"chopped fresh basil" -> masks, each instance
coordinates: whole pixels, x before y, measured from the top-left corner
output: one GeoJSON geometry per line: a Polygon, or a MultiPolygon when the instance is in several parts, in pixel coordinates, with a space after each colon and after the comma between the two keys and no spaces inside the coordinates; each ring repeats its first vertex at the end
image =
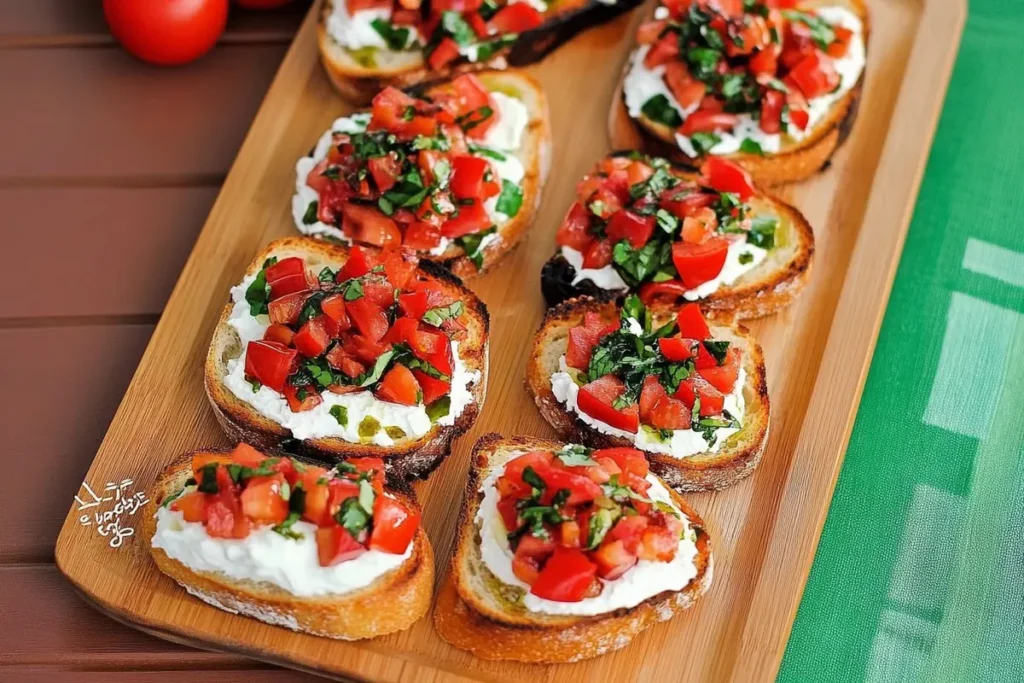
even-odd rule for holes
{"type": "Polygon", "coordinates": [[[586,539],[585,550],[592,550],[598,546],[611,528],[613,520],[611,511],[602,507],[596,511],[590,518],[587,531],[586,539]]]}
{"type": "Polygon", "coordinates": [[[501,192],[496,203],[496,210],[500,213],[510,218],[516,216],[519,212],[523,202],[523,193],[520,187],[506,179],[503,179],[501,192]]]}
{"type": "Polygon", "coordinates": [[[371,513],[365,510],[361,504],[358,497],[353,496],[344,500],[335,516],[335,520],[347,530],[353,537],[357,537],[361,532],[367,528],[371,520],[371,513]]]}
{"type": "Polygon", "coordinates": [[[531,486],[532,488],[543,491],[546,487],[544,480],[540,478],[531,466],[527,466],[521,474],[523,482],[531,486]]]}
{"type": "Polygon", "coordinates": [[[721,340],[707,339],[702,342],[704,347],[715,360],[720,367],[724,362],[730,345],[730,341],[721,340]]]}
{"type": "Polygon", "coordinates": [[[372,484],[366,479],[360,479],[359,484],[359,492],[358,499],[361,507],[368,513],[372,515],[376,494],[372,484]]]}
{"type": "Polygon", "coordinates": [[[651,240],[639,249],[635,249],[630,242],[623,240],[613,245],[613,261],[617,270],[630,285],[634,286],[647,280],[663,267],[671,264],[671,241],[651,240]]]}
{"type": "Polygon", "coordinates": [[[347,282],[344,289],[343,296],[345,301],[353,301],[359,299],[364,295],[364,288],[362,282],[356,278],[347,282]]]}
{"type": "Polygon", "coordinates": [[[336,279],[337,273],[329,267],[324,267],[320,272],[318,276],[318,281],[322,284],[333,284],[336,279]]]}
{"type": "Polygon", "coordinates": [[[469,142],[469,149],[472,154],[488,158],[499,161],[506,161],[508,157],[505,155],[499,152],[489,148],[480,146],[469,142]]]}
{"type": "Polygon", "coordinates": [[[509,46],[515,43],[518,38],[518,34],[514,33],[508,33],[490,40],[476,44],[476,62],[485,63],[497,53],[509,46]]]}
{"type": "Polygon", "coordinates": [[[186,492],[187,486],[181,489],[175,493],[171,494],[164,499],[161,504],[161,507],[166,508],[172,503],[179,498],[186,492]]]}
{"type": "Polygon", "coordinates": [[[213,494],[218,493],[219,489],[216,476],[218,465],[216,462],[205,465],[200,469],[197,490],[203,493],[208,493],[213,494]]]}
{"type": "Polygon", "coordinates": [[[257,393],[262,386],[262,385],[258,380],[254,379],[246,379],[246,381],[251,387],[253,393],[257,393]]]}
{"type": "Polygon", "coordinates": [[[764,156],[764,152],[761,145],[756,141],[750,138],[744,138],[740,146],[740,152],[746,154],[752,154],[760,156],[764,156]]]}
{"type": "Polygon", "coordinates": [[[703,132],[695,132],[690,137],[691,143],[698,155],[703,155],[709,153],[717,144],[721,142],[721,138],[717,133],[703,132]]]}
{"type": "Polygon", "coordinates": [[[680,180],[675,176],[664,166],[657,166],[653,174],[643,181],[630,186],[629,191],[631,199],[638,200],[644,197],[655,199],[665,190],[678,184],[680,180]]]}
{"type": "Polygon", "coordinates": [[[437,31],[452,38],[459,46],[465,46],[476,42],[477,38],[476,33],[458,11],[445,11],[441,13],[441,20],[437,31]]]}
{"type": "Polygon", "coordinates": [[[484,105],[456,118],[455,123],[460,126],[463,130],[468,132],[488,119],[494,114],[494,110],[488,105],[484,105]]]}
{"type": "Polygon", "coordinates": [[[657,226],[668,235],[674,234],[680,228],[680,221],[678,217],[664,209],[658,209],[655,214],[657,226]]]}
{"type": "Polygon", "coordinates": [[[738,262],[742,265],[746,265],[752,262],[754,257],[752,253],[748,252],[742,252],[738,257],[738,262]]]}
{"type": "Polygon", "coordinates": [[[718,75],[717,68],[723,56],[721,52],[715,49],[702,47],[696,47],[687,51],[686,56],[686,60],[690,68],[691,74],[700,81],[707,81],[712,79],[718,75]]]}
{"type": "Polygon", "coordinates": [[[556,454],[560,461],[567,466],[595,466],[598,464],[591,456],[592,450],[586,447],[579,445],[568,445],[556,454]]]}
{"type": "Polygon", "coordinates": [[[266,269],[271,266],[277,263],[277,257],[271,257],[264,262],[261,269],[253,281],[247,289],[245,295],[245,299],[250,306],[250,314],[254,316],[267,313],[270,294],[270,287],[266,280],[266,269]]]}
{"type": "Polygon", "coordinates": [[[301,517],[300,513],[294,511],[289,513],[286,519],[279,524],[272,527],[273,531],[287,538],[294,540],[299,540],[305,537],[303,534],[294,530],[292,527],[301,517]]]}
{"type": "MultiPolygon", "coordinates": [[[[424,186],[423,179],[416,167],[411,169],[397,179],[395,185],[382,195],[381,199],[386,199],[386,206],[393,210],[399,208],[418,208],[428,194],[429,188],[424,186]]],[[[378,207],[383,209],[379,200],[378,207]]]]}
{"type": "Polygon", "coordinates": [[[371,25],[376,32],[382,37],[390,50],[395,51],[399,51],[405,49],[409,43],[410,31],[408,28],[393,26],[388,20],[381,18],[376,18],[371,21],[371,25]]]}
{"type": "Polygon", "coordinates": [[[412,141],[412,149],[416,151],[425,150],[450,151],[450,143],[447,138],[442,135],[434,137],[419,135],[412,141]]]}
{"type": "Polygon", "coordinates": [[[347,428],[348,424],[348,412],[346,406],[339,405],[335,405],[330,408],[329,413],[337,422],[341,427],[347,428]]]}
{"type": "Polygon", "coordinates": [[[783,10],[783,16],[790,21],[798,21],[806,25],[810,30],[812,40],[820,50],[826,51],[830,45],[836,41],[836,35],[833,26],[822,18],[813,14],[797,10],[783,10]]]}
{"type": "Polygon", "coordinates": [[[366,387],[371,385],[380,379],[395,353],[394,347],[382,353],[376,360],[372,369],[356,378],[355,384],[360,387],[366,387]]]}
{"type": "Polygon", "coordinates": [[[441,418],[446,416],[450,413],[451,401],[450,396],[442,396],[426,406],[426,412],[428,417],[432,423],[436,423],[441,418]]]}
{"type": "Polygon", "coordinates": [[[422,317],[423,322],[436,327],[440,327],[446,320],[455,319],[459,317],[463,312],[464,308],[463,302],[457,300],[446,306],[437,307],[427,310],[422,317]]]}
{"type": "Polygon", "coordinates": [[[318,200],[314,200],[309,203],[305,212],[303,215],[302,220],[303,224],[308,225],[312,225],[318,223],[318,200]]]}
{"type": "Polygon", "coordinates": [[[486,236],[496,232],[496,227],[492,226],[484,230],[459,237],[454,240],[455,244],[463,249],[466,255],[479,271],[483,266],[484,253],[481,248],[482,242],[486,236]]]}
{"type": "Polygon", "coordinates": [[[654,122],[676,129],[682,124],[683,120],[678,111],[664,94],[659,94],[650,98],[644,102],[641,108],[641,113],[654,122]]]}
{"type": "Polygon", "coordinates": [[[773,216],[758,215],[753,218],[751,228],[747,235],[747,243],[760,248],[769,250],[775,247],[775,235],[778,224],[778,220],[773,216]]]}

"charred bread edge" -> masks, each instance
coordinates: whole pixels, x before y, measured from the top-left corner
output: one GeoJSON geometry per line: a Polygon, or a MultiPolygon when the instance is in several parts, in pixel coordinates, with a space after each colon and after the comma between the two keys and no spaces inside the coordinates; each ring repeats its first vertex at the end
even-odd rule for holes
{"type": "Polygon", "coordinates": [[[404,88],[418,84],[434,84],[462,74],[492,69],[501,70],[511,67],[524,67],[539,61],[580,33],[614,19],[637,8],[643,0],[620,0],[611,5],[597,0],[589,0],[585,5],[552,14],[540,27],[521,33],[513,45],[497,53],[485,62],[461,62],[438,71],[429,70],[424,59],[418,60],[413,68],[386,73],[369,69],[354,71],[330,56],[331,49],[343,49],[326,31],[326,21],[333,3],[341,0],[327,0],[322,4],[317,27],[317,37],[322,63],[332,84],[345,99],[356,105],[365,105],[383,88],[389,86],[404,88]]]}
{"type": "MultiPolygon", "coordinates": [[[[732,334],[743,339],[748,346],[743,363],[747,374],[748,391],[744,391],[747,403],[743,428],[727,441],[731,444],[717,452],[701,454],[679,459],[663,454],[644,452],[651,464],[651,469],[673,489],[680,492],[695,492],[724,489],[737,483],[751,474],[759,463],[767,443],[770,423],[770,408],[763,352],[747,328],[705,311],[709,324],[713,326],[730,327],[732,334]]],[[[596,299],[583,297],[566,301],[548,311],[535,338],[533,351],[528,362],[526,383],[543,417],[567,440],[597,448],[612,447],[636,447],[627,440],[598,432],[567,410],[553,395],[548,371],[543,364],[544,348],[554,340],[550,330],[556,325],[568,326],[581,321],[587,310],[606,314],[617,308],[613,298],[596,299]]],[[[657,303],[651,307],[655,315],[669,315],[674,306],[657,303]]]]}
{"type": "MultiPolygon", "coordinates": [[[[331,463],[345,457],[382,457],[386,463],[389,481],[425,478],[449,455],[452,440],[470,429],[485,401],[488,373],[489,316],[486,305],[451,272],[429,261],[420,261],[419,270],[444,284],[464,303],[466,312],[477,319],[482,339],[477,344],[460,346],[460,355],[469,370],[480,370],[481,378],[471,389],[474,399],[451,426],[435,426],[421,438],[386,448],[371,444],[353,443],[334,437],[301,441],[292,437],[290,431],[258,413],[254,408],[234,395],[223,383],[224,359],[234,341],[227,322],[233,307],[230,297],[217,323],[205,362],[204,386],[218,421],[230,440],[246,442],[261,450],[281,450],[331,463]]],[[[348,248],[309,237],[286,237],[270,243],[253,258],[244,275],[256,272],[265,259],[277,252],[289,249],[307,253],[314,252],[339,264],[347,260],[348,248]]]]}
{"type": "MultiPolygon", "coordinates": [[[[178,457],[162,471],[150,488],[142,525],[142,539],[159,569],[196,597],[223,610],[254,618],[266,623],[323,637],[348,640],[370,638],[406,629],[423,616],[430,607],[434,573],[434,556],[428,537],[422,527],[416,532],[412,554],[402,565],[380,576],[368,586],[344,594],[312,597],[298,597],[272,584],[247,580],[237,581],[217,572],[195,571],[151,545],[156,529],[155,513],[165,498],[181,489],[191,475],[192,451],[178,457]]],[[[400,484],[387,490],[405,502],[419,508],[414,494],[408,486],[400,484]]],[[[201,451],[229,453],[231,449],[215,448],[201,451]]],[[[268,453],[281,456],[286,453],[268,453]]]]}
{"type": "MultiPolygon", "coordinates": [[[[735,285],[724,285],[707,297],[697,302],[708,311],[731,313],[739,320],[761,317],[774,313],[791,304],[809,281],[815,249],[814,233],[807,219],[797,208],[770,195],[759,191],[757,197],[771,205],[777,214],[791,225],[793,237],[797,242],[794,254],[784,267],[773,271],[771,275],[751,283],[735,285]]],[[[604,290],[586,278],[575,285],[571,284],[577,270],[557,250],[541,269],[541,290],[550,307],[568,299],[583,296],[601,297],[607,293],[620,298],[629,292],[604,290]]],[[[683,296],[660,294],[654,300],[681,304],[686,302],[683,296]]],[[[691,177],[694,172],[670,160],[674,171],[691,177]]],[[[626,156],[627,151],[614,151],[607,156],[626,156]]],[[[758,271],[756,266],[747,273],[758,271]]]]}
{"type": "MultiPolygon", "coordinates": [[[[741,164],[759,185],[770,186],[802,181],[827,168],[831,163],[832,157],[851,134],[857,117],[866,73],[865,69],[856,83],[845,95],[832,105],[829,115],[815,127],[811,134],[797,144],[781,152],[762,156],[754,154],[730,154],[723,157],[741,164]]],[[[656,127],[665,128],[629,117],[622,85],[630,67],[632,49],[622,69],[610,119],[612,144],[619,142],[615,129],[625,123],[633,129],[640,139],[642,148],[650,154],[667,158],[685,167],[698,168],[705,157],[693,158],[681,151],[672,138],[671,142],[658,134],[656,127]]],[[[868,9],[863,0],[847,0],[851,8],[861,18],[866,51],[869,43],[870,26],[868,9]]]]}
{"type": "Polygon", "coordinates": [[[697,533],[697,575],[680,591],[665,591],[649,598],[635,607],[621,609],[605,614],[586,617],[529,614],[527,618],[516,619],[504,614],[484,614],[477,609],[481,601],[459,579],[459,559],[467,552],[478,551],[474,518],[482,496],[478,489],[484,469],[488,468],[489,456],[499,449],[559,449],[563,443],[529,437],[504,438],[494,433],[483,436],[474,447],[466,494],[459,516],[459,535],[449,575],[441,587],[434,611],[435,628],[442,639],[481,658],[541,663],[571,662],[601,655],[624,647],[637,635],[655,623],[667,620],[692,604],[709,588],[713,573],[711,545],[703,520],[677,493],[669,491],[673,501],[688,518],[691,526],[697,533]]]}

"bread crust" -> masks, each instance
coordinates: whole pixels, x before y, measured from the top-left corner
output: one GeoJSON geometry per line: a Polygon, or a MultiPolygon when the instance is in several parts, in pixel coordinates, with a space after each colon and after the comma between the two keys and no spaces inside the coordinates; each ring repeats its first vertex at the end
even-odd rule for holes
{"type": "MultiPolygon", "coordinates": [[[[337,437],[312,439],[301,441],[293,439],[290,431],[260,414],[249,404],[236,397],[223,382],[228,360],[239,356],[242,351],[237,334],[228,322],[233,305],[229,297],[216,326],[204,366],[204,385],[214,413],[228,437],[233,441],[244,441],[263,451],[283,448],[294,453],[332,462],[344,457],[380,457],[384,460],[390,481],[424,478],[438,466],[449,453],[452,441],[471,427],[485,400],[488,370],[489,315],[485,304],[454,275],[430,261],[421,261],[419,272],[439,283],[454,298],[463,302],[468,324],[466,336],[459,343],[459,354],[468,371],[480,371],[481,379],[469,388],[474,399],[451,426],[434,425],[430,431],[418,439],[406,438],[389,447],[349,442],[337,437]]],[[[270,242],[254,259],[246,271],[247,276],[257,273],[265,260],[271,256],[299,256],[322,265],[340,266],[348,257],[347,247],[306,237],[289,237],[270,242]]]]}
{"type": "MultiPolygon", "coordinates": [[[[714,293],[698,301],[703,308],[717,313],[730,314],[737,319],[750,319],[770,315],[790,305],[797,297],[810,279],[815,249],[815,240],[812,228],[805,216],[796,208],[767,193],[759,192],[751,201],[755,214],[774,214],[780,218],[779,229],[786,233],[778,239],[779,245],[763,262],[745,273],[731,285],[722,285],[714,293]]],[[[627,292],[603,290],[588,279],[572,284],[577,271],[561,254],[559,249],[544,266],[541,275],[542,291],[550,307],[567,299],[585,295],[602,297],[610,293],[622,296],[627,292]]],[[[659,294],[652,300],[669,304],[682,304],[685,300],[681,295],[659,294]]],[[[686,180],[695,180],[699,175],[675,165],[673,170],[677,176],[686,180]]]]}
{"type": "MultiPolygon", "coordinates": [[[[767,187],[805,180],[827,167],[835,153],[850,135],[857,116],[864,83],[863,71],[858,82],[841,98],[834,103],[827,114],[802,141],[788,144],[778,153],[768,153],[764,155],[737,153],[721,156],[737,163],[748,171],[757,184],[767,187]]],[[[609,135],[614,147],[636,147],[650,154],[666,157],[681,165],[693,168],[699,167],[705,157],[691,157],[680,150],[674,139],[674,130],[643,116],[635,120],[629,117],[622,85],[631,63],[631,57],[624,66],[609,116],[609,135]]],[[[869,14],[864,0],[809,0],[807,5],[831,6],[844,5],[861,19],[864,29],[865,49],[869,39],[869,14]]]]}
{"type": "MultiPolygon", "coordinates": [[[[402,565],[382,575],[369,585],[348,593],[311,598],[296,596],[272,584],[247,580],[237,581],[219,572],[197,572],[167,555],[163,549],[152,547],[152,540],[156,530],[156,512],[166,497],[180,490],[191,475],[192,452],[178,458],[164,469],[150,488],[142,526],[142,538],[158,568],[193,595],[213,606],[267,623],[318,636],[346,640],[371,638],[406,629],[426,613],[430,605],[434,573],[433,551],[423,527],[416,532],[412,554],[402,565]]],[[[402,488],[388,490],[408,505],[418,508],[412,489],[402,488]]],[[[209,449],[202,452],[228,452],[228,449],[209,449]]]]}
{"type": "MultiPolygon", "coordinates": [[[[532,76],[517,70],[480,72],[476,75],[489,89],[513,93],[525,103],[530,116],[517,157],[522,162],[525,172],[522,182],[523,202],[517,215],[499,227],[497,233],[500,238],[487,245],[482,252],[482,262],[479,269],[465,254],[462,248],[452,243],[440,256],[425,250],[417,252],[421,259],[435,262],[445,267],[463,279],[469,279],[489,272],[522,241],[537,214],[551,166],[551,125],[547,99],[539,83],[532,76]]],[[[416,95],[428,88],[429,84],[408,88],[416,95]]],[[[327,235],[324,240],[339,244],[345,243],[327,235]]],[[[377,250],[373,247],[366,246],[369,250],[377,250]]],[[[409,83],[398,87],[409,87],[409,83]]]]}
{"type": "MultiPolygon", "coordinates": [[[[728,339],[743,350],[743,367],[747,375],[744,396],[746,404],[743,427],[721,445],[719,451],[679,458],[644,451],[654,472],[677,492],[694,492],[724,489],[737,483],[751,474],[760,462],[767,442],[770,420],[770,408],[763,351],[746,328],[712,312],[704,311],[714,337],[728,339]]],[[[558,360],[565,352],[569,328],[583,324],[585,312],[592,311],[610,322],[618,316],[618,308],[611,298],[582,297],[569,300],[549,310],[535,338],[533,351],[528,362],[526,384],[542,415],[565,440],[598,448],[611,447],[635,447],[628,440],[598,432],[564,407],[553,394],[550,377],[558,368],[558,360]]],[[[649,306],[656,324],[666,322],[677,312],[675,306],[657,302],[649,306]]]]}
{"type": "Polygon", "coordinates": [[[680,591],[665,591],[649,598],[635,607],[595,616],[554,616],[528,612],[496,594],[482,595],[474,567],[481,567],[474,518],[482,497],[479,487],[484,473],[514,450],[559,450],[563,443],[531,437],[502,438],[498,433],[482,436],[475,446],[464,501],[459,516],[459,534],[450,572],[440,591],[434,611],[434,626],[441,638],[452,645],[485,659],[508,660],[536,663],[565,663],[598,656],[624,647],[641,632],[658,622],[667,620],[689,607],[708,590],[714,573],[710,538],[701,517],[677,494],[670,491],[673,501],[686,516],[697,535],[697,575],[680,591]]]}

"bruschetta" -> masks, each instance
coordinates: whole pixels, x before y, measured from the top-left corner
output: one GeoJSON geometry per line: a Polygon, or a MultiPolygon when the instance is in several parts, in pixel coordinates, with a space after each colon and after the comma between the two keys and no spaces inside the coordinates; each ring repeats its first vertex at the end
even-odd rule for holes
{"type": "Polygon", "coordinates": [[[745,167],[758,183],[765,186],[802,180],[822,169],[852,130],[863,85],[869,17],[864,0],[666,0],[657,6],[651,19],[638,27],[637,46],[626,64],[621,86],[621,102],[615,102],[610,122],[613,144],[629,146],[637,134],[644,149],[696,167],[708,154],[723,156],[745,167]]]}
{"type": "Polygon", "coordinates": [[[809,223],[796,208],[757,191],[748,175],[740,166],[716,157],[706,159],[699,174],[682,170],[665,160],[635,152],[618,152],[602,160],[577,186],[577,195],[556,235],[557,252],[542,268],[541,289],[550,306],[575,296],[638,293],[643,300],[698,301],[708,310],[731,312],[737,319],[768,315],[791,303],[808,281],[814,254],[814,235],[809,223]]]}
{"type": "Polygon", "coordinates": [[[291,209],[297,230],[308,235],[381,248],[400,244],[416,250],[422,258],[440,262],[464,279],[486,271],[517,245],[531,223],[539,205],[550,162],[550,134],[546,98],[535,81],[518,71],[460,75],[455,80],[410,94],[388,87],[374,98],[371,110],[339,118],[320,138],[311,154],[296,163],[296,187],[291,209]]]}
{"type": "Polygon", "coordinates": [[[430,82],[477,70],[525,66],[538,61],[582,31],[606,22],[638,6],[641,0],[564,0],[548,2],[544,0],[473,0],[467,2],[403,0],[324,0],[318,27],[318,40],[322,62],[331,81],[343,97],[356,104],[365,104],[382,88],[390,85],[402,88],[421,82],[430,82]]]}
{"type": "Polygon", "coordinates": [[[268,456],[244,443],[231,450],[200,451],[178,458],[163,471],[150,490],[143,526],[144,540],[158,568],[194,596],[220,609],[317,636],[349,640],[377,637],[407,628],[425,614],[430,604],[434,571],[431,545],[420,523],[421,513],[410,490],[385,487],[383,461],[373,458],[351,459],[329,470],[290,456],[268,456]]]}
{"type": "Polygon", "coordinates": [[[750,475],[760,461],[768,435],[770,411],[763,352],[745,328],[714,317],[705,317],[697,304],[645,306],[635,295],[628,295],[620,308],[613,302],[584,297],[567,301],[549,311],[537,335],[527,371],[527,384],[543,417],[566,439],[593,447],[634,447],[646,453],[653,471],[677,491],[699,491],[723,489],[750,475]]]}
{"type": "Polygon", "coordinates": [[[713,571],[710,540],[701,517],[649,470],[643,454],[633,448],[592,449],[578,445],[524,437],[503,439],[494,434],[483,437],[476,445],[460,519],[457,546],[449,574],[439,594],[434,613],[435,628],[443,640],[483,658],[532,662],[570,662],[597,656],[625,647],[635,636],[657,622],[667,620],[691,605],[709,588],[713,571]]]}
{"type": "Polygon", "coordinates": [[[350,457],[381,457],[394,479],[424,477],[447,456],[452,440],[471,426],[483,404],[487,377],[488,317],[485,305],[446,270],[401,249],[378,252],[329,244],[307,238],[286,238],[269,244],[253,261],[239,284],[234,286],[215,330],[205,365],[205,388],[218,419],[230,438],[269,450],[285,444],[292,451],[328,460],[350,457]]]}

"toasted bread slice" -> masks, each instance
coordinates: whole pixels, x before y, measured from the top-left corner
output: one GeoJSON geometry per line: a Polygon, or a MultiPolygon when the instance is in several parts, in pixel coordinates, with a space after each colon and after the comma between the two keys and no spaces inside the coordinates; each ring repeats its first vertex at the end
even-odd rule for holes
{"type": "MultiPolygon", "coordinates": [[[[857,116],[864,80],[863,71],[858,82],[831,106],[828,112],[801,141],[786,141],[778,152],[763,155],[743,153],[720,155],[742,165],[759,185],[767,187],[804,180],[826,167],[835,153],[850,134],[857,116]]],[[[674,137],[675,129],[642,116],[635,121],[629,116],[625,102],[622,85],[631,63],[631,58],[625,65],[609,116],[609,134],[613,147],[622,148],[635,147],[654,155],[663,156],[683,165],[697,168],[704,158],[691,157],[679,149],[674,137]]],[[[864,29],[863,36],[866,44],[869,36],[868,10],[864,0],[806,0],[800,7],[841,7],[849,10],[861,19],[864,29]]]]}
{"type": "Polygon", "coordinates": [[[496,52],[487,60],[477,62],[457,61],[439,71],[429,69],[422,49],[400,51],[374,50],[372,63],[360,62],[352,52],[338,43],[327,31],[327,19],[333,11],[334,4],[344,0],[324,0],[320,13],[317,34],[321,60],[332,84],[345,99],[357,105],[366,105],[383,88],[389,86],[404,88],[412,85],[449,79],[462,73],[525,66],[537,62],[584,30],[605,23],[638,6],[641,0],[618,0],[611,2],[596,0],[556,0],[547,11],[545,23],[535,29],[521,33],[512,45],[496,52]]]}
{"type": "MultiPolygon", "coordinates": [[[[707,315],[713,338],[727,340],[742,351],[746,383],[743,390],[745,410],[741,429],[722,443],[716,452],[706,452],[683,458],[645,451],[653,471],[675,490],[683,492],[718,490],[732,485],[749,476],[760,462],[768,437],[770,409],[763,352],[744,326],[730,324],[719,316],[707,315]]],[[[636,447],[630,440],[596,431],[558,401],[552,392],[551,375],[559,371],[559,360],[566,352],[569,329],[582,324],[586,312],[591,310],[611,322],[619,313],[614,301],[583,297],[567,301],[549,310],[535,338],[533,352],[528,362],[526,382],[542,415],[566,440],[598,448],[620,446],[636,447]]],[[[677,307],[663,304],[649,306],[656,326],[669,322],[677,312],[677,307]]]]}
{"type": "MultiPolygon", "coordinates": [[[[417,531],[410,556],[398,567],[379,576],[369,585],[346,593],[314,597],[296,596],[274,584],[249,580],[238,581],[220,572],[195,571],[151,544],[156,528],[156,512],[165,499],[181,490],[192,475],[191,452],[178,458],[163,470],[148,492],[148,500],[143,517],[142,537],[158,568],[197,598],[226,611],[254,618],[267,623],[318,636],[346,640],[370,638],[406,629],[425,614],[430,605],[434,573],[433,551],[423,527],[417,531]]],[[[410,489],[401,488],[388,491],[409,505],[418,507],[410,489]]]]}
{"type": "MultiPolygon", "coordinates": [[[[768,194],[760,193],[750,200],[754,215],[765,214],[776,215],[779,220],[775,235],[776,245],[758,265],[743,274],[731,284],[725,284],[698,302],[707,310],[728,313],[738,319],[756,318],[772,314],[791,304],[809,281],[815,248],[813,231],[808,221],[798,209],[768,194]]],[[[541,288],[548,305],[552,306],[571,298],[587,295],[598,297],[624,294],[627,290],[604,290],[589,279],[584,279],[573,285],[577,270],[562,256],[560,249],[544,265],[541,272],[541,288]]],[[[681,295],[659,294],[655,300],[681,304],[684,300],[681,295]]],[[[676,168],[677,175],[688,180],[696,179],[697,174],[676,168]]]]}
{"type": "MultiPolygon", "coordinates": [[[[489,242],[482,250],[482,260],[479,269],[461,247],[453,243],[441,254],[437,255],[424,251],[417,252],[421,258],[437,262],[464,279],[483,274],[492,268],[520,242],[536,216],[551,165],[551,130],[547,99],[536,80],[521,71],[490,71],[477,74],[481,82],[491,91],[496,91],[522,100],[530,114],[520,148],[514,155],[522,163],[525,173],[521,184],[523,199],[519,212],[510,220],[497,226],[497,239],[489,242]]],[[[339,229],[331,227],[313,235],[341,242],[348,241],[339,229]]],[[[300,231],[307,232],[302,225],[296,225],[300,231]]]]}
{"type": "Polygon", "coordinates": [[[442,639],[481,658],[551,663],[572,662],[601,655],[624,647],[637,635],[659,621],[665,621],[692,605],[710,586],[713,570],[710,539],[701,519],[677,494],[670,492],[673,502],[686,516],[697,537],[696,576],[680,591],[664,591],[631,608],[593,616],[551,615],[528,611],[515,597],[522,590],[502,584],[483,563],[480,552],[479,531],[473,521],[483,497],[480,485],[492,468],[501,466],[517,452],[536,450],[558,450],[565,444],[531,437],[503,438],[495,433],[481,437],[474,448],[465,497],[460,513],[457,545],[449,574],[440,591],[434,611],[435,628],[442,639]]]}
{"type": "MultiPolygon", "coordinates": [[[[390,479],[425,478],[448,455],[452,440],[469,429],[482,407],[486,393],[489,317],[485,304],[454,275],[430,261],[420,261],[420,273],[441,284],[451,297],[463,301],[467,330],[459,345],[459,353],[468,371],[480,371],[480,381],[470,386],[473,400],[451,426],[434,425],[430,431],[419,438],[403,437],[387,448],[367,443],[354,443],[336,437],[294,441],[289,430],[258,412],[249,404],[239,399],[224,383],[228,361],[241,355],[243,350],[236,330],[228,324],[233,305],[229,299],[217,324],[206,359],[204,377],[206,392],[220,424],[231,439],[248,443],[261,450],[273,450],[288,442],[289,450],[329,461],[344,457],[380,457],[384,459],[390,479]]],[[[297,256],[304,258],[309,266],[339,268],[349,256],[347,247],[303,237],[291,237],[271,242],[254,259],[246,272],[247,276],[257,273],[267,258],[297,256]]]]}

